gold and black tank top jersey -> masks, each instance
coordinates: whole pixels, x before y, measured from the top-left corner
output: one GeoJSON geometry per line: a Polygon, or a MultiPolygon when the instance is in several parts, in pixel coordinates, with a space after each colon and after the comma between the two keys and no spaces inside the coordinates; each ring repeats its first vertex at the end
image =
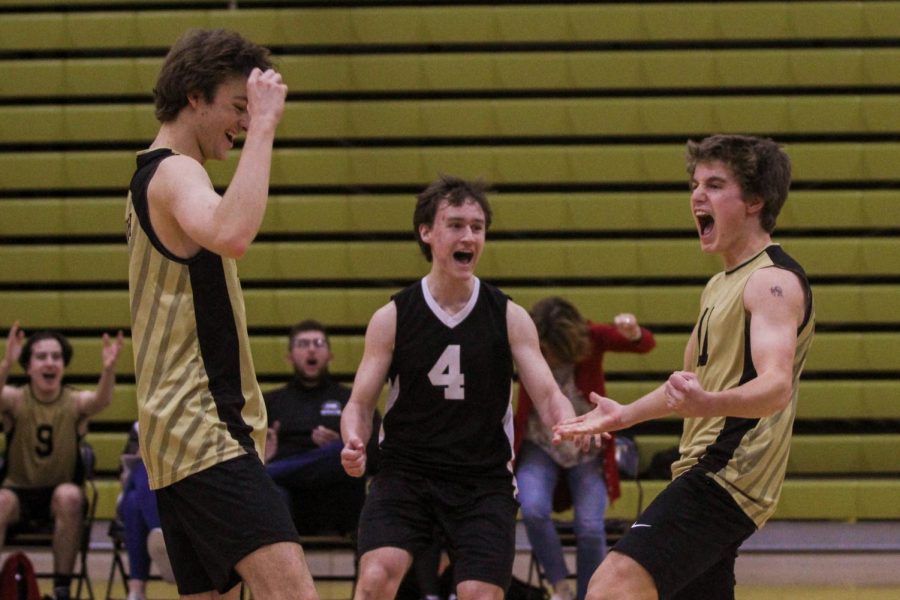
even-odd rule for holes
{"type": "Polygon", "coordinates": [[[79,481],[78,429],[81,418],[72,388],[64,386],[58,396],[50,401],[39,400],[32,393],[30,385],[23,388],[24,400],[20,407],[11,415],[14,421],[11,431],[7,433],[7,446],[5,451],[7,476],[3,482],[3,487],[33,488],[54,487],[62,483],[79,481]]]}
{"type": "Polygon", "coordinates": [[[717,274],[709,281],[702,295],[700,317],[694,332],[696,350],[689,363],[706,391],[721,391],[739,386],[757,377],[752,360],[753,341],[750,334],[750,318],[745,310],[743,300],[745,285],[753,273],[762,268],[783,268],[796,274],[806,294],[805,314],[797,333],[797,345],[794,359],[792,395],[789,405],[778,413],[762,418],[712,417],[714,418],[685,418],[680,447],[681,458],[672,467],[674,478],[691,468],[703,469],[728,491],[740,507],[758,526],[762,526],[775,510],[784,480],[797,402],[798,383],[813,336],[815,319],[811,290],[804,270],[778,244],[772,244],[748,261],[732,270],[717,274]]]}
{"type": "Polygon", "coordinates": [[[235,261],[204,250],[187,260],[175,256],[162,245],[151,225],[146,191],[159,163],[175,153],[165,148],[139,153],[128,196],[126,222],[129,256],[129,289],[142,456],[154,490],[248,452],[263,457],[267,418],[251,357],[244,304],[235,261]]]}

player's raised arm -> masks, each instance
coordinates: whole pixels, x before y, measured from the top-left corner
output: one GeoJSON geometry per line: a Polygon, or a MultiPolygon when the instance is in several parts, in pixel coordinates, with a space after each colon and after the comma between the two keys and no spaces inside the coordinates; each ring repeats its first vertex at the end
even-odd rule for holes
{"type": "Polygon", "coordinates": [[[102,364],[101,373],[96,390],[79,392],[76,398],[81,414],[92,415],[101,411],[112,402],[115,383],[115,368],[122,348],[124,344],[124,333],[120,330],[114,338],[105,333],[102,337],[102,350],[101,354],[102,364]]]}

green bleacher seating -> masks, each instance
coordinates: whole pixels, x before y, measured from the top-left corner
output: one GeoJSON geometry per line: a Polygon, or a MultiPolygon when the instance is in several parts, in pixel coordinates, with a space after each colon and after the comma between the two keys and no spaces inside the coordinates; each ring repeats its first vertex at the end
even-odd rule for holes
{"type": "MultiPolygon", "coordinates": [[[[264,45],[444,44],[481,42],[488,39],[506,43],[628,41],[791,39],[802,37],[821,39],[886,39],[895,34],[888,23],[900,19],[900,10],[894,2],[862,3],[809,2],[801,3],[704,3],[688,13],[674,3],[649,10],[629,4],[557,6],[427,6],[417,10],[407,6],[324,10],[304,8],[255,9],[252,2],[240,2],[246,9],[238,11],[224,10],[227,2],[207,0],[205,10],[156,11],[137,18],[133,12],[81,12],[21,14],[6,19],[0,29],[0,49],[9,50],[156,48],[170,46],[180,31],[192,27],[226,27],[235,29],[264,45]]],[[[89,0],[26,2],[5,0],[0,7],[14,5],[28,6],[46,3],[77,6],[89,0]]],[[[127,4],[126,0],[115,0],[111,3],[127,4]]]]}
{"type": "MultiPolygon", "coordinates": [[[[297,320],[303,315],[315,315],[323,322],[339,328],[364,328],[375,309],[385,304],[398,287],[355,288],[345,287],[316,289],[247,289],[244,294],[250,328],[279,327],[297,320]]],[[[130,321],[127,290],[65,290],[49,292],[42,291],[0,291],[0,314],[27,315],[29,328],[128,328],[130,321]]],[[[611,286],[567,286],[563,292],[590,320],[603,321],[626,309],[638,315],[642,322],[655,325],[688,325],[697,310],[702,285],[611,286]]],[[[885,311],[884,307],[900,304],[900,285],[888,284],[864,286],[823,284],[813,286],[818,324],[897,324],[900,316],[896,311],[885,311]]],[[[558,292],[536,284],[530,287],[504,286],[504,290],[520,305],[529,308],[539,299],[558,292]]]]}
{"type": "MultiPolygon", "coordinates": [[[[274,152],[271,179],[271,186],[356,186],[409,185],[428,180],[445,171],[471,178],[484,178],[498,185],[595,184],[622,184],[630,182],[668,184],[685,182],[682,145],[653,145],[630,146],[612,145],[530,146],[401,148],[309,149],[281,149],[274,152]]],[[[134,153],[127,151],[36,151],[25,153],[0,153],[0,191],[8,194],[20,190],[71,190],[86,191],[118,188],[134,168],[134,153]]],[[[791,153],[795,180],[833,182],[856,180],[863,182],[889,181],[896,178],[895,164],[900,163],[900,143],[836,143],[823,144],[798,143],[786,146],[791,153]]],[[[214,184],[226,185],[237,160],[234,155],[229,161],[208,165],[214,184]]]]}
{"type": "MultiPolygon", "coordinates": [[[[816,337],[816,352],[811,352],[806,367],[806,373],[832,373],[870,371],[890,371],[896,368],[896,357],[900,355],[900,333],[820,332],[816,337]]],[[[605,358],[606,371],[620,373],[667,373],[681,368],[687,333],[655,335],[657,347],[649,354],[612,353],[605,358]]],[[[285,364],[285,336],[256,335],[250,340],[257,372],[261,374],[282,372],[285,364]]],[[[348,376],[354,372],[362,355],[363,335],[331,335],[331,344],[335,357],[331,371],[348,376]]],[[[67,370],[69,374],[86,376],[98,372],[102,344],[100,338],[77,337],[71,340],[75,353],[67,370]]],[[[130,343],[126,341],[117,371],[124,374],[133,374],[133,358],[130,343]]]]}
{"type": "MultiPolygon", "coordinates": [[[[798,475],[814,475],[891,474],[900,472],[900,455],[893,450],[900,444],[900,434],[853,434],[805,435],[793,435],[787,470],[789,476],[798,475]]],[[[637,435],[635,440],[639,450],[639,470],[646,469],[655,453],[678,445],[679,436],[669,435],[637,435]]]]}
{"type": "MultiPolygon", "coordinates": [[[[520,193],[497,193],[491,197],[496,219],[488,233],[529,232],[617,232],[641,235],[647,232],[685,232],[693,230],[686,192],[520,193]]],[[[261,234],[307,234],[368,232],[407,234],[412,230],[408,217],[415,195],[332,194],[274,195],[270,197],[261,234]]],[[[5,219],[0,220],[0,235],[11,238],[41,236],[124,236],[124,195],[107,197],[67,198],[62,197],[10,198],[3,201],[5,219]]],[[[900,223],[900,206],[893,192],[881,190],[825,191],[793,191],[779,218],[779,230],[832,230],[876,228],[887,223],[900,223]],[[840,214],[841,219],[835,223],[834,214],[840,214]]]]}
{"type": "MultiPolygon", "coordinates": [[[[129,328],[123,203],[136,152],[157,132],[150,93],[167,46],[187,27],[232,27],[271,47],[290,90],[271,173],[272,193],[260,237],[240,263],[255,362],[265,390],[288,377],[284,335],[291,324],[310,315],[334,327],[335,373],[348,382],[359,361],[366,322],[394,291],[428,271],[409,231],[414,194],[439,173],[483,178],[494,184],[495,223],[478,271],[526,307],[550,293],[570,297],[591,320],[608,321],[619,311],[631,311],[657,331],[658,348],[648,355],[610,355],[606,361],[609,396],[628,402],[651,390],[680,363],[705,280],[722,267],[717,258],[701,254],[690,215],[684,159],[684,140],[718,132],[764,135],[783,141],[793,161],[794,187],[775,234],[812,277],[819,329],[801,388],[789,473],[776,519],[900,519],[896,423],[900,421],[900,315],[900,175],[899,46],[900,2],[705,2],[685,7],[677,3],[425,3],[355,0],[334,6],[300,0],[282,6],[263,0],[240,0],[233,11],[226,0],[193,0],[183,6],[170,0],[0,0],[0,297],[0,326],[19,318],[27,330],[58,328],[69,334],[77,351],[69,372],[79,387],[92,387],[100,368],[100,332],[129,328]]],[[[136,408],[130,342],[120,362],[115,401],[95,418],[90,435],[102,472],[100,518],[112,517],[119,486],[113,475],[136,408]]],[[[661,433],[638,432],[642,458],[677,439],[678,420],[662,422],[661,433]]],[[[632,519],[638,507],[638,488],[629,481],[609,516],[632,519]]],[[[236,164],[237,152],[226,163],[208,165],[215,185],[225,187],[236,164]]],[[[643,482],[644,506],[665,483],[643,482]]]]}
{"type": "MultiPolygon", "coordinates": [[[[698,278],[710,276],[717,271],[716,257],[700,254],[695,240],[666,240],[648,239],[637,245],[632,240],[575,240],[562,243],[554,240],[500,240],[491,242],[481,259],[480,275],[487,279],[520,278],[542,279],[621,278],[698,278]]],[[[244,282],[275,280],[350,280],[416,279],[426,273],[426,263],[412,242],[362,241],[354,242],[257,242],[240,261],[240,273],[244,282]]],[[[121,282],[127,280],[127,251],[123,243],[64,246],[52,245],[0,245],[0,282],[121,282]]],[[[900,245],[890,238],[795,239],[785,243],[785,247],[810,272],[822,276],[836,276],[851,273],[863,273],[873,276],[890,276],[900,262],[900,245]]]]}
{"type": "MultiPolygon", "coordinates": [[[[656,51],[588,51],[527,53],[477,52],[448,55],[416,54],[328,55],[306,56],[287,55],[279,58],[279,66],[287,83],[302,87],[304,93],[432,92],[490,90],[605,90],[634,91],[685,87],[714,90],[721,87],[814,88],[824,86],[896,86],[900,76],[891,66],[900,60],[900,48],[863,48],[865,49],[723,50],[713,53],[704,50],[656,51]]],[[[162,58],[81,58],[43,59],[0,59],[0,98],[123,96],[146,96],[155,82],[162,58]]]]}
{"type": "MultiPolygon", "coordinates": [[[[278,130],[278,140],[449,138],[495,138],[543,136],[622,136],[679,135],[700,131],[726,131],[761,132],[771,135],[854,133],[880,133],[900,130],[900,120],[891,95],[842,95],[823,98],[800,96],[757,98],[734,97],[638,98],[459,100],[387,100],[319,102],[289,102],[278,130]]],[[[0,117],[6,124],[6,141],[19,143],[90,142],[130,142],[144,146],[155,134],[158,125],[149,102],[109,106],[86,104],[56,106],[34,105],[0,106],[0,117]]]]}

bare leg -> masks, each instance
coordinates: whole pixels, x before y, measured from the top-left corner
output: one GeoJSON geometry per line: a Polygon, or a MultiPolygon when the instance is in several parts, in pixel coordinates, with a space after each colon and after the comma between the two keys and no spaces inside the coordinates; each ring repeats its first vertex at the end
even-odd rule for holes
{"type": "Polygon", "coordinates": [[[184,595],[180,596],[181,600],[239,600],[240,596],[241,585],[239,583],[226,593],[222,594],[214,591],[198,594],[184,595]]]}
{"type": "Polygon", "coordinates": [[[359,577],[354,596],[354,600],[392,600],[396,595],[402,579],[412,563],[412,556],[405,550],[394,547],[383,547],[365,553],[360,560],[359,577]]]}
{"type": "Polygon", "coordinates": [[[239,600],[241,588],[241,584],[238,584],[230,590],[223,594],[215,593],[213,595],[213,600],[239,600]]]}
{"type": "Polygon", "coordinates": [[[56,573],[68,575],[72,574],[82,532],[84,497],[80,487],[70,483],[64,483],[56,487],[53,494],[51,504],[51,512],[55,520],[53,538],[54,569],[56,573]]]}
{"type": "Polygon", "coordinates": [[[302,550],[299,544],[288,542],[282,542],[261,547],[245,557],[234,566],[237,571],[248,585],[254,598],[270,600],[318,600],[318,596],[302,550]]]}
{"type": "Polygon", "coordinates": [[[459,600],[503,600],[504,594],[503,589],[496,585],[482,581],[472,580],[461,581],[457,586],[457,593],[459,600]]]}
{"type": "Polygon", "coordinates": [[[20,514],[20,506],[18,496],[8,489],[0,489],[0,550],[4,545],[7,528],[12,524],[18,521],[20,514]]]}
{"type": "Polygon", "coordinates": [[[590,581],[585,600],[657,600],[658,596],[655,583],[651,576],[644,567],[628,556],[612,550],[607,556],[595,572],[590,581]]]}

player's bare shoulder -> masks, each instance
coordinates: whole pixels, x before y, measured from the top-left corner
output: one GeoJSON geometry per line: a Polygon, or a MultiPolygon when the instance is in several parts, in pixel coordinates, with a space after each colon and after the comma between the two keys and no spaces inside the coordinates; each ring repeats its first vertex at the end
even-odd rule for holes
{"type": "Polygon", "coordinates": [[[524,342],[528,343],[537,341],[537,332],[534,322],[526,309],[511,300],[507,302],[506,316],[508,336],[510,343],[514,348],[518,342],[524,342]]]}
{"type": "Polygon", "coordinates": [[[786,269],[777,267],[770,267],[757,270],[751,275],[744,290],[744,306],[751,314],[761,311],[770,311],[785,312],[796,316],[797,325],[802,321],[806,304],[806,290],[798,274],[786,269]]]}
{"type": "Polygon", "coordinates": [[[7,416],[11,417],[19,411],[25,400],[25,387],[3,385],[0,389],[0,413],[7,416]]]}
{"type": "Polygon", "coordinates": [[[168,203],[174,200],[187,189],[197,186],[212,190],[213,186],[208,173],[200,162],[191,157],[180,154],[174,154],[160,162],[148,188],[148,195],[152,200],[157,202],[168,203]]]}
{"type": "Polygon", "coordinates": [[[396,337],[397,315],[397,307],[393,300],[376,310],[371,318],[367,327],[366,336],[366,347],[376,347],[393,349],[396,337]]]}

